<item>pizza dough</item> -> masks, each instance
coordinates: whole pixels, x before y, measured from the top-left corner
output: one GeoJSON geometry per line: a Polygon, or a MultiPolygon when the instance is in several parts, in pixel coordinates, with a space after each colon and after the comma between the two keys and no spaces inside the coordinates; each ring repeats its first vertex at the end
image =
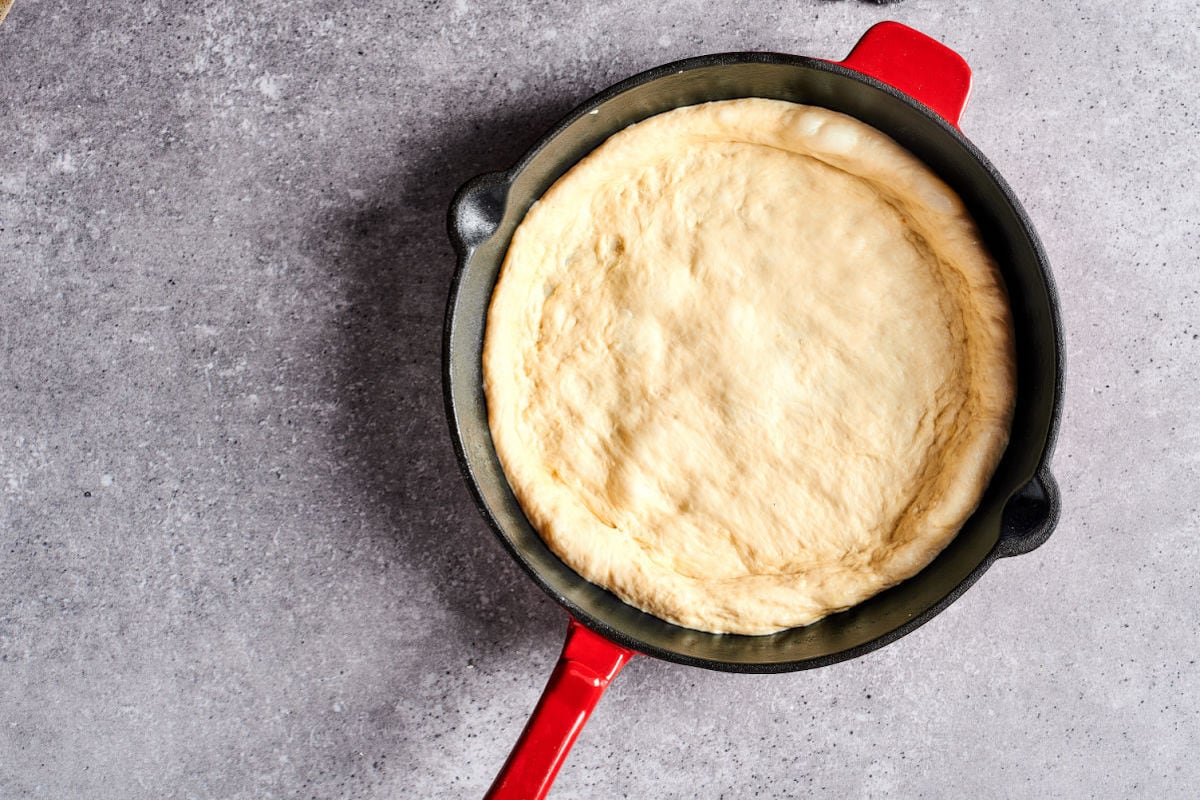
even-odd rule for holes
{"type": "Polygon", "coordinates": [[[1010,315],[1001,279],[960,199],[923,164],[883,134],[849,117],[820,108],[749,98],[681,108],[649,118],[613,136],[563,176],[529,212],[515,233],[491,301],[483,357],[484,385],[495,447],[516,498],[548,546],[579,574],[639,608],[679,625],[712,632],[761,634],[806,624],[859,602],[917,573],[945,547],[976,506],[1007,443],[1016,386],[1010,315]]]}

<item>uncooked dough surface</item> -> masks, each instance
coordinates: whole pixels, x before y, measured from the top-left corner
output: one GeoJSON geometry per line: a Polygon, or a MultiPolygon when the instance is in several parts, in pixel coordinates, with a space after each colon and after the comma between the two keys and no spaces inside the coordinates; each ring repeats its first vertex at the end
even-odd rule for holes
{"type": "Polygon", "coordinates": [[[806,624],[853,605],[918,572],[949,542],[975,507],[1006,445],[1015,391],[1010,314],[1002,281],[960,199],[919,161],[880,132],[840,113],[778,101],[750,98],[682,108],[654,116],[611,137],[558,181],[528,213],[513,237],[489,310],[483,365],[491,431],[505,473],[528,518],[554,552],[581,575],[641,609],[683,626],[714,632],[760,634],[806,624]]]}

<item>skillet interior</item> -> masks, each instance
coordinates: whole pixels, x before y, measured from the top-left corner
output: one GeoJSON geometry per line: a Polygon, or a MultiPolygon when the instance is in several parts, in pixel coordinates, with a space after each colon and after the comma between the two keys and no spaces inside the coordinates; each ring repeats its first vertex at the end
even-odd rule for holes
{"type": "Polygon", "coordinates": [[[1012,193],[978,151],[950,125],[892,88],[828,62],[775,54],[745,53],[702,57],[660,67],[616,85],[572,112],[510,172],[481,178],[462,188],[451,210],[451,231],[461,257],[447,312],[445,355],[447,407],[460,461],[482,510],[510,552],[545,590],[582,622],[622,645],[672,661],[728,671],[773,672],[815,667],[858,656],[898,638],[931,618],[966,590],[999,555],[1013,555],[1036,547],[1048,535],[1058,512],[1056,489],[1046,469],[1059,406],[1061,351],[1057,309],[1041,246],[1012,193]],[[488,302],[511,235],[531,204],[571,166],[610,135],[634,122],[678,106],[755,95],[827,107],[856,117],[890,135],[924,161],[960,194],[973,214],[1006,279],[1015,321],[1019,392],[1010,444],[979,507],[952,543],[919,575],[850,609],[808,626],[765,636],[715,635],[678,627],[637,610],[581,578],[551,553],[529,524],[509,488],[491,442],[482,387],[481,354],[488,302]]]}

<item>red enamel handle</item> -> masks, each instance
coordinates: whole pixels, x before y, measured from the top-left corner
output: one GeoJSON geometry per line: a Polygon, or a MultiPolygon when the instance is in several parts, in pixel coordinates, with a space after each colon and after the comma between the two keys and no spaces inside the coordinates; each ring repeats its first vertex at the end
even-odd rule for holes
{"type": "Polygon", "coordinates": [[[531,717],[509,757],[486,796],[486,800],[540,800],[545,797],[581,730],[609,684],[635,653],[604,638],[571,619],[561,656],[531,717]]]}
{"type": "Polygon", "coordinates": [[[963,58],[951,49],[922,33],[896,22],[888,21],[873,26],[859,41],[841,65],[872,77],[909,95],[935,112],[956,128],[967,101],[971,85],[971,70],[963,58]]]}

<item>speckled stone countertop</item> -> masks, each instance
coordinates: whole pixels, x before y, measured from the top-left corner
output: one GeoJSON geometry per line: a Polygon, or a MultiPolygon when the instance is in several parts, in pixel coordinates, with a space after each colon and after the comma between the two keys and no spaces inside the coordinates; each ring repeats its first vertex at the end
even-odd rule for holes
{"type": "Polygon", "coordinates": [[[453,260],[443,221],[453,189],[473,174],[509,166],[554,119],[601,87],[663,61],[709,52],[761,48],[840,59],[872,22],[893,17],[948,43],[974,66],[977,84],[962,127],[1016,189],[1044,240],[1060,290],[1067,337],[1067,399],[1055,465],[1066,508],[1054,537],[1033,554],[999,563],[961,601],[911,636],[853,663],[790,675],[736,677],[639,658],[613,683],[560,776],[553,797],[1185,797],[1200,785],[1200,603],[1197,599],[1200,505],[1200,193],[1197,189],[1200,58],[1193,3],[905,1],[888,5],[834,0],[582,4],[238,2],[124,4],[17,0],[0,33],[0,798],[420,798],[482,796],[535,701],[559,649],[566,617],[507,557],[471,503],[449,447],[440,388],[440,328],[453,260]]]}

